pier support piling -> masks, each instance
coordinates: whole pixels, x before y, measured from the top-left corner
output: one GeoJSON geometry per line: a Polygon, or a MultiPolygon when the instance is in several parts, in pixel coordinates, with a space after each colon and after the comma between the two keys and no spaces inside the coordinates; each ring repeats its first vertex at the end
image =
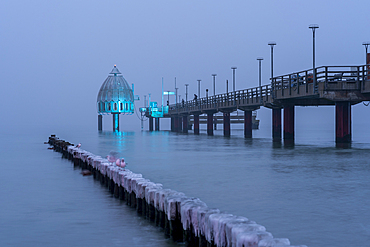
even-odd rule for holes
{"type": "Polygon", "coordinates": [[[113,116],[113,131],[119,131],[119,113],[114,113],[112,114],[113,116]]]}
{"type": "Polygon", "coordinates": [[[160,129],[160,118],[156,117],[158,118],[155,118],[155,131],[159,131],[160,129]]]}
{"type": "Polygon", "coordinates": [[[194,115],[194,134],[199,134],[199,115],[194,115]]]}
{"type": "Polygon", "coordinates": [[[288,106],[284,106],[284,141],[288,141],[289,142],[293,141],[294,143],[294,105],[286,105],[288,106]]]}
{"type": "Polygon", "coordinates": [[[149,121],[149,131],[153,131],[153,117],[150,116],[148,119],[149,121]]]}
{"type": "Polygon", "coordinates": [[[175,118],[173,117],[171,117],[171,131],[174,132],[175,130],[175,118]]]}
{"type": "Polygon", "coordinates": [[[207,134],[209,135],[213,135],[213,113],[207,113],[207,134]]]}
{"type": "Polygon", "coordinates": [[[102,118],[103,116],[102,115],[98,115],[98,131],[102,131],[102,118]]]}
{"type": "Polygon", "coordinates": [[[178,118],[178,131],[176,131],[181,133],[183,128],[182,127],[182,117],[180,116],[176,117],[178,118]]]}
{"type": "Polygon", "coordinates": [[[244,111],[244,137],[247,138],[252,138],[252,111],[244,111]]]}
{"type": "Polygon", "coordinates": [[[183,127],[183,133],[188,133],[188,115],[186,115],[182,117],[183,127]]]}
{"type": "Polygon", "coordinates": [[[229,112],[225,112],[224,114],[223,112],[223,122],[224,136],[230,137],[229,136],[231,135],[230,124],[230,114],[229,112]]]}
{"type": "Polygon", "coordinates": [[[336,102],[335,106],[336,112],[336,143],[350,143],[351,141],[351,106],[350,102],[344,101],[346,102],[336,102]]]}
{"type": "Polygon", "coordinates": [[[280,142],[281,140],[282,135],[281,116],[281,109],[279,108],[273,108],[272,111],[272,137],[274,142],[280,142]]]}

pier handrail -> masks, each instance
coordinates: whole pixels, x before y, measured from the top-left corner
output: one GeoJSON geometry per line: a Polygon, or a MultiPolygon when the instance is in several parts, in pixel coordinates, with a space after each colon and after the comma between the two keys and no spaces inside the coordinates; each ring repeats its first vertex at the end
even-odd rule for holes
{"type": "Polygon", "coordinates": [[[271,83],[260,87],[254,87],[215,95],[191,100],[182,103],[172,104],[168,106],[168,113],[177,113],[177,114],[193,112],[216,111],[229,108],[236,109],[241,105],[262,106],[268,102],[272,102],[277,99],[277,95],[286,97],[292,95],[292,90],[299,94],[305,91],[306,95],[313,95],[318,93],[319,84],[324,84],[323,90],[362,90],[365,86],[363,83],[370,80],[369,65],[334,65],[332,66],[320,66],[316,68],[316,84],[313,80],[313,69],[309,69],[287,74],[285,74],[270,78],[271,83]]]}

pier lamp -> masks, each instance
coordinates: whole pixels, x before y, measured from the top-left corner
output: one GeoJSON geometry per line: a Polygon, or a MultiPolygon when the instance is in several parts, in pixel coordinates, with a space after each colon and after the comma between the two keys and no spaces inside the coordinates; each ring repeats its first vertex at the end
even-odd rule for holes
{"type": "Polygon", "coordinates": [[[314,92],[317,93],[317,89],[316,84],[317,84],[316,80],[316,76],[315,59],[315,30],[320,27],[316,24],[312,24],[308,26],[312,30],[313,36],[313,78],[314,88],[314,92]]]}
{"type": "Polygon", "coordinates": [[[201,97],[200,92],[200,88],[201,80],[197,80],[198,82],[198,97],[200,98],[201,97]]]}
{"type": "Polygon", "coordinates": [[[366,64],[368,64],[369,63],[368,58],[368,54],[367,56],[368,52],[368,48],[370,44],[370,41],[366,41],[368,42],[364,42],[361,44],[365,46],[365,50],[366,64]]]}
{"type": "Polygon", "coordinates": [[[215,76],[216,78],[217,74],[212,74],[213,80],[213,91],[215,97],[215,76]]]}
{"type": "Polygon", "coordinates": [[[263,58],[264,57],[258,57],[257,59],[259,62],[259,87],[261,87],[261,65],[263,58]]]}
{"type": "Polygon", "coordinates": [[[260,102],[262,102],[262,90],[261,85],[262,87],[261,82],[261,64],[263,59],[262,57],[258,57],[257,59],[259,63],[259,85],[260,95],[261,93],[260,98],[260,102]]]}
{"type": "MultiPolygon", "coordinates": [[[[273,48],[276,44],[276,42],[272,41],[267,44],[271,47],[271,85],[272,91],[274,91],[273,78],[273,48]]],[[[271,95],[274,97],[274,94],[271,95]]]]}
{"type": "Polygon", "coordinates": [[[185,84],[186,90],[185,94],[186,96],[186,103],[188,100],[188,88],[189,84],[185,84]]]}
{"type": "Polygon", "coordinates": [[[236,71],[237,67],[231,67],[231,68],[233,71],[233,91],[235,91],[235,69],[236,71]]]}

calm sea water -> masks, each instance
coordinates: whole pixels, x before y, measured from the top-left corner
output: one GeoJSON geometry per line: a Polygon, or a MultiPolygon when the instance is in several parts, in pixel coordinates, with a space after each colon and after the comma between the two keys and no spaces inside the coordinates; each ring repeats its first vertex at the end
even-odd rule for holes
{"type": "Polygon", "coordinates": [[[254,138],[250,140],[243,139],[243,131],[232,129],[232,138],[225,138],[219,130],[210,138],[203,130],[199,136],[172,133],[168,131],[153,132],[143,131],[114,133],[109,131],[101,132],[75,127],[48,127],[40,126],[13,130],[1,130],[0,217],[0,246],[177,246],[171,240],[165,239],[163,231],[138,215],[135,211],[116,199],[103,187],[91,177],[83,177],[70,161],[61,158],[61,154],[47,149],[48,145],[43,144],[52,133],[61,138],[75,143],[82,142],[82,148],[104,157],[111,149],[120,152],[127,162],[129,169],[168,188],[183,192],[188,196],[198,197],[210,207],[234,214],[247,217],[266,227],[276,237],[289,238],[292,244],[304,244],[310,246],[370,246],[370,141],[367,126],[356,129],[358,133],[351,148],[335,148],[333,126],[296,126],[296,143],[293,147],[273,144],[269,127],[253,132],[254,138]]]}

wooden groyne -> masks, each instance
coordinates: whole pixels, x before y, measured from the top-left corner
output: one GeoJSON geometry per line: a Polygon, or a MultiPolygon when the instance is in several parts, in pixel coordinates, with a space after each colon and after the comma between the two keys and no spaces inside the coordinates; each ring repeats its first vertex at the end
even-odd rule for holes
{"type": "Polygon", "coordinates": [[[138,213],[164,229],[166,237],[171,237],[174,241],[181,242],[185,242],[187,246],[212,247],[280,247],[284,246],[299,247],[308,247],[304,245],[296,246],[290,246],[290,241],[286,238],[274,238],[272,234],[266,231],[265,227],[244,217],[234,215],[222,212],[218,209],[207,208],[207,205],[198,198],[188,197],[183,193],[168,189],[163,188],[162,184],[155,183],[142,177],[142,174],[137,174],[127,169],[124,169],[110,163],[106,159],[76,147],[72,144],[58,138],[54,135],[51,135],[48,142],[54,149],[73,162],[75,166],[79,166],[84,170],[90,171],[94,178],[100,181],[115,197],[125,201],[128,206],[135,208],[138,213]]]}

